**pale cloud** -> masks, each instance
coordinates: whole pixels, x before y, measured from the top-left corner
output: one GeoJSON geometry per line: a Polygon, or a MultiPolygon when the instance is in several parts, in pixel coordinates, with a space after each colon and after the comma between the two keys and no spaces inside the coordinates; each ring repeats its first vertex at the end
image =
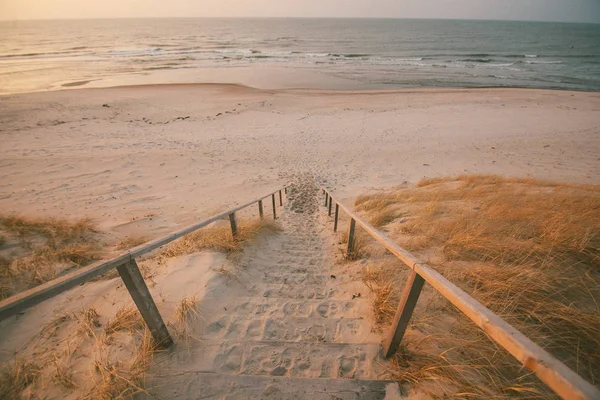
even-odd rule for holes
{"type": "Polygon", "coordinates": [[[48,19],[67,18],[204,17],[382,17],[407,18],[443,18],[541,20],[600,23],[600,0],[86,0],[0,0],[0,19],[48,19]]]}

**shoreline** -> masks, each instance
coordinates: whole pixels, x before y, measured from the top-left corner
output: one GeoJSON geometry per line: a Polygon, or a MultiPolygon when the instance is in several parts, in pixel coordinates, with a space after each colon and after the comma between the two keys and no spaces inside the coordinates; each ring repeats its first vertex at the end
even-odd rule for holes
{"type": "Polygon", "coordinates": [[[362,89],[351,88],[341,89],[319,88],[305,88],[301,87],[293,88],[261,88],[239,83],[223,82],[203,82],[167,83],[126,84],[111,86],[90,87],[85,85],[95,80],[73,82],[61,85],[61,88],[26,92],[20,92],[0,94],[0,98],[14,96],[23,96],[50,93],[58,93],[78,91],[94,91],[128,89],[151,89],[193,87],[202,88],[217,87],[271,93],[311,93],[334,94],[383,94],[438,93],[454,93],[482,91],[525,91],[575,93],[600,93],[600,90],[596,90],[552,88],[538,88],[523,86],[435,86],[368,88],[362,89]]]}

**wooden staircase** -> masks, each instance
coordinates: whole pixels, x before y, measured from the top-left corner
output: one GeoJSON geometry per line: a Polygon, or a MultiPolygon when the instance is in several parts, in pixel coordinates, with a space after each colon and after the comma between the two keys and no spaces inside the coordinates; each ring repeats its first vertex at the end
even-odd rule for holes
{"type": "Polygon", "coordinates": [[[396,383],[383,380],[384,362],[379,334],[375,334],[368,319],[369,306],[365,298],[352,298],[353,285],[363,284],[334,271],[333,242],[324,214],[318,212],[319,193],[312,186],[304,188],[301,200],[290,193],[285,209],[278,221],[284,230],[274,237],[269,237],[246,251],[240,263],[245,269],[227,285],[209,290],[202,302],[201,313],[205,320],[201,338],[189,347],[177,346],[169,358],[177,361],[169,363],[168,373],[161,374],[160,363],[148,390],[161,399],[384,399],[387,391],[399,392],[396,383]]]}

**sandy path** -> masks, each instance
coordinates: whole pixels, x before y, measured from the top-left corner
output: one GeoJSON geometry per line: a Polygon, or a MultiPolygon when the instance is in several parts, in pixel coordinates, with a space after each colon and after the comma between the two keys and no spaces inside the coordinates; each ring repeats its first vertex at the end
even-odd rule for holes
{"type": "Polygon", "coordinates": [[[384,398],[387,381],[377,381],[383,374],[380,340],[368,318],[370,312],[368,302],[364,297],[353,299],[352,294],[365,288],[351,276],[339,274],[334,263],[333,237],[324,214],[317,208],[317,190],[313,187],[307,196],[305,186],[303,196],[292,195],[279,221],[284,230],[280,234],[268,237],[246,251],[241,262],[243,270],[227,285],[210,288],[202,303],[201,314],[205,322],[201,339],[189,347],[180,346],[171,354],[156,360],[156,377],[151,385],[152,393],[165,398],[194,398],[200,393],[206,398],[284,398],[329,399],[384,398]]]}

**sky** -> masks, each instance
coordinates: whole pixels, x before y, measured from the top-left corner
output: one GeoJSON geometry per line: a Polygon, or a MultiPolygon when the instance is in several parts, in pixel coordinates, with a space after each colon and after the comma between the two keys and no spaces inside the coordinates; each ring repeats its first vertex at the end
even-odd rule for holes
{"type": "Polygon", "coordinates": [[[600,0],[0,0],[0,20],[37,19],[177,17],[357,17],[479,19],[532,20],[572,22],[587,22],[600,23],[600,0]]]}

